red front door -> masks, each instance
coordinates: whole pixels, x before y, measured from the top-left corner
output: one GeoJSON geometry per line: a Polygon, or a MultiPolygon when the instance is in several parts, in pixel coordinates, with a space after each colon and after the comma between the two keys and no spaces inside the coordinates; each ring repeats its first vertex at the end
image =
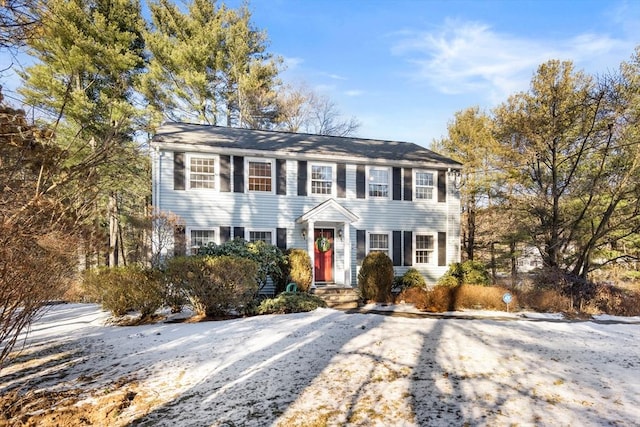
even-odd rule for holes
{"type": "Polygon", "coordinates": [[[316,282],[333,282],[333,265],[334,243],[334,229],[314,229],[314,255],[315,259],[314,268],[315,278],[316,282]]]}

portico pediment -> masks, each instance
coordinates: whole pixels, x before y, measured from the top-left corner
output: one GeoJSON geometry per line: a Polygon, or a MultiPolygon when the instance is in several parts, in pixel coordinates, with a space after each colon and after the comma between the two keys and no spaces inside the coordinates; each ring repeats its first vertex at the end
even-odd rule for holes
{"type": "Polygon", "coordinates": [[[321,203],[303,214],[296,221],[297,223],[316,222],[326,222],[351,223],[356,221],[360,218],[349,210],[341,205],[334,199],[329,199],[322,203],[321,203]]]}

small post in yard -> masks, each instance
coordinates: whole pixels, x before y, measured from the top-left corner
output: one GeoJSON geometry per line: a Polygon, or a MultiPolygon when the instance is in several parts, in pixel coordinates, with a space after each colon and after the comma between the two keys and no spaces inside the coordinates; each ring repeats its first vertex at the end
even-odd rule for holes
{"type": "Polygon", "coordinates": [[[507,308],[507,312],[509,312],[509,305],[512,301],[512,294],[508,292],[507,292],[503,295],[502,299],[505,304],[506,304],[507,308]]]}

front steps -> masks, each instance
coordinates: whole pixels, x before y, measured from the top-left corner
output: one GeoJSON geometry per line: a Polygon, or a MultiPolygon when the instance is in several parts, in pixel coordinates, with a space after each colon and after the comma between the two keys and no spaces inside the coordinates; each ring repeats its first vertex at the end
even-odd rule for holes
{"type": "Polygon", "coordinates": [[[311,293],[319,297],[324,300],[329,308],[345,310],[358,308],[359,302],[359,297],[357,289],[349,287],[322,286],[312,289],[311,293]]]}

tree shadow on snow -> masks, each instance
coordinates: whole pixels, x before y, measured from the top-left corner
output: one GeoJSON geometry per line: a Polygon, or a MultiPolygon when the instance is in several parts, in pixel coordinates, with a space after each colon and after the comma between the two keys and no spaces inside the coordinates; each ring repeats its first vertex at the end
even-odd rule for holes
{"type": "MultiPolygon", "coordinates": [[[[226,364],[223,357],[209,362],[220,364],[211,373],[170,401],[132,422],[130,426],[200,426],[204,425],[223,426],[254,425],[258,426],[271,425],[301,396],[304,391],[327,366],[344,345],[355,337],[375,327],[384,320],[382,316],[364,316],[358,328],[354,328],[348,314],[336,311],[328,311],[313,321],[296,323],[298,319],[304,320],[308,313],[297,315],[281,315],[281,321],[291,325],[286,329],[288,333],[273,343],[252,351],[243,350],[242,342],[231,348],[238,351],[238,355],[230,355],[226,364]]],[[[271,333],[266,327],[255,331],[254,339],[259,339],[261,334],[267,336],[271,333]]],[[[259,322],[260,317],[256,317],[252,322],[259,322]]]]}

